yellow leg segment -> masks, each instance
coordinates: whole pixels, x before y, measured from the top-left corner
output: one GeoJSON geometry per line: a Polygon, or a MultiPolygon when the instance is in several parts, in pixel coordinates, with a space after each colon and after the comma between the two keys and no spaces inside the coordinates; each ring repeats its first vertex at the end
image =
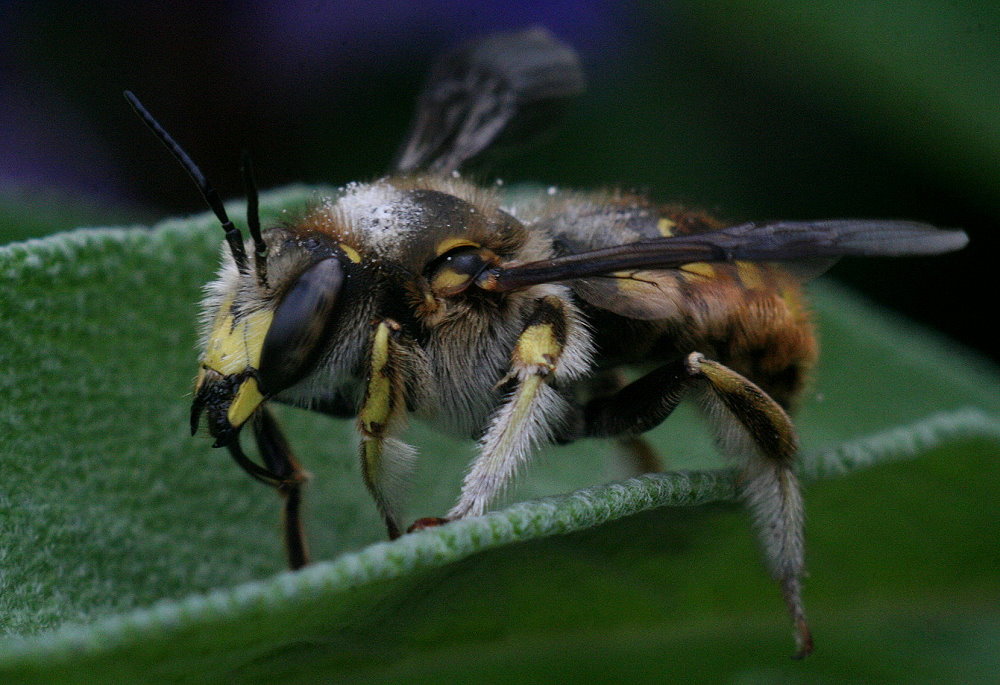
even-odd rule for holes
{"type": "Polygon", "coordinates": [[[361,438],[361,461],[363,478],[385,522],[390,538],[400,537],[401,531],[397,506],[403,483],[402,473],[412,460],[413,452],[409,446],[388,436],[390,430],[403,420],[405,413],[405,404],[403,396],[403,380],[398,368],[398,344],[395,340],[401,327],[394,321],[387,319],[379,322],[374,326],[365,397],[358,418],[358,427],[361,438]]]}
{"type": "Polygon", "coordinates": [[[480,515],[486,511],[492,501],[514,477],[518,469],[538,445],[552,441],[551,427],[566,408],[566,403],[546,381],[557,368],[565,345],[565,315],[561,303],[556,298],[543,298],[538,301],[521,334],[512,353],[510,371],[502,382],[514,381],[516,386],[494,415],[479,445],[479,453],[464,480],[460,499],[449,513],[448,518],[480,515]]]}

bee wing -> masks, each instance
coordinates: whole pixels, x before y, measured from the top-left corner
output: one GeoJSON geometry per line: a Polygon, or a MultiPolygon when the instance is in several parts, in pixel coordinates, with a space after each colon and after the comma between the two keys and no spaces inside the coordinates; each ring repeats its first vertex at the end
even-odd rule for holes
{"type": "Polygon", "coordinates": [[[652,320],[675,318],[684,308],[683,299],[685,295],[682,276],[679,270],[636,270],[609,275],[575,280],[572,284],[573,290],[578,297],[595,306],[631,319],[652,320]]]}
{"type": "MultiPolygon", "coordinates": [[[[918,222],[845,219],[804,222],[747,223],[708,232],[646,240],[524,264],[501,265],[480,278],[481,288],[497,291],[506,291],[542,283],[573,280],[631,272],[677,269],[695,263],[778,262],[801,263],[807,272],[813,272],[842,256],[910,256],[939,254],[960,249],[968,243],[967,235],[961,230],[944,230],[918,222]]],[[[658,280],[647,273],[646,281],[658,280]]]]}
{"type": "Polygon", "coordinates": [[[819,275],[835,263],[836,257],[761,265],[745,262],[722,264],[693,263],[679,268],[623,271],[611,274],[572,280],[572,287],[577,296],[595,306],[631,319],[652,320],[675,318],[690,307],[687,300],[695,291],[703,297],[714,291],[719,298],[724,290],[734,287],[744,290],[773,289],[782,290],[790,283],[800,283],[819,275]],[[777,270],[770,266],[781,266],[777,270]]]}
{"type": "Polygon", "coordinates": [[[553,106],[583,91],[584,79],[576,53],[543,29],[535,28],[520,32],[492,35],[465,45],[445,55],[435,64],[419,99],[415,119],[393,166],[398,173],[425,170],[441,173],[450,173],[490,145],[503,131],[510,135],[513,129],[539,128],[545,118],[551,119],[553,106]]]}

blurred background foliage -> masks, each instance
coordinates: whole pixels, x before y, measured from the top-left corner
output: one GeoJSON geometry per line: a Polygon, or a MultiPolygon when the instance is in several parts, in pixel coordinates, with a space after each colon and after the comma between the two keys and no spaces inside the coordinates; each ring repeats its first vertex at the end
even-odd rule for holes
{"type": "Polygon", "coordinates": [[[622,186],[704,207],[730,220],[856,216],[911,218],[969,230],[974,243],[962,254],[928,260],[858,261],[837,265],[835,276],[997,358],[997,347],[979,320],[995,309],[993,276],[1000,196],[1000,5],[990,0],[963,2],[924,0],[799,3],[793,0],[619,3],[585,0],[540,3],[508,1],[345,2],[202,3],[195,0],[75,3],[46,0],[4,3],[0,12],[0,239],[18,239],[84,224],[149,222],[166,214],[201,211],[200,199],[188,180],[138,122],[119,95],[125,87],[134,90],[188,149],[225,196],[241,196],[237,159],[243,147],[253,152],[264,188],[295,182],[341,183],[382,174],[410,120],[411,106],[430,60],[448,46],[483,33],[542,24],[581,52],[590,86],[553,135],[519,154],[485,160],[481,177],[581,187],[622,186]]]}

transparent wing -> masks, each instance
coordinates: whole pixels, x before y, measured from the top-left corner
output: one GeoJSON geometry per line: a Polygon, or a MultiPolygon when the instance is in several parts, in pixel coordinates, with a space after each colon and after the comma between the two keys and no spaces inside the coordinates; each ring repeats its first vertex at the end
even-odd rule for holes
{"type": "Polygon", "coordinates": [[[543,29],[535,28],[520,32],[492,35],[465,45],[443,56],[433,68],[418,102],[415,119],[393,166],[397,172],[428,171],[448,174],[485,149],[503,133],[508,134],[516,128],[527,134],[529,129],[539,129],[550,122],[557,104],[583,91],[584,78],[576,53],[543,29]]]}

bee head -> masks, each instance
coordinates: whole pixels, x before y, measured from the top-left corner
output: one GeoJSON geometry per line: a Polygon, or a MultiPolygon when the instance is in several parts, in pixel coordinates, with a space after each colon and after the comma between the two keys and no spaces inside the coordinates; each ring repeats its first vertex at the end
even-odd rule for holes
{"type": "Polygon", "coordinates": [[[497,197],[453,176],[408,174],[365,184],[348,184],[336,198],[326,198],[297,221],[261,231],[257,193],[248,157],[244,156],[248,224],[252,250],[231,221],[217,193],[194,162],[131,93],[125,93],[130,104],[191,177],[224,230],[226,243],[220,275],[210,287],[203,307],[202,352],[190,417],[192,432],[196,432],[203,415],[217,446],[233,445],[241,428],[270,397],[294,403],[351,402],[370,343],[370,323],[376,315],[402,324],[411,373],[421,355],[412,349],[438,325],[453,322],[458,314],[470,316],[469,330],[492,331],[497,301],[508,295],[477,292],[475,285],[503,260],[528,261],[550,256],[547,242],[528,233],[518,220],[500,209],[497,197]],[[322,394],[336,388],[332,399],[322,394]]]}
{"type": "Polygon", "coordinates": [[[206,334],[191,415],[192,432],[196,432],[202,412],[207,414],[209,432],[215,438],[217,446],[228,444],[264,400],[298,383],[314,369],[329,341],[333,328],[331,324],[344,280],[344,269],[341,256],[328,251],[308,252],[299,248],[296,261],[302,263],[291,273],[273,272],[271,281],[281,285],[275,289],[263,285],[251,275],[229,268],[218,285],[221,291],[235,294],[209,295],[210,322],[206,334]]]}
{"type": "Polygon", "coordinates": [[[283,230],[270,231],[266,240],[261,231],[258,213],[258,196],[249,157],[244,153],[243,168],[247,192],[247,221],[254,246],[253,263],[248,258],[242,235],[230,220],[217,192],[192,160],[130,91],[124,95],[134,110],[189,174],[224,229],[229,259],[224,261],[223,273],[209,297],[208,329],[203,342],[204,349],[191,414],[192,433],[196,432],[202,412],[207,413],[209,430],[219,446],[232,443],[240,428],[265,399],[297,383],[314,368],[329,336],[330,323],[344,278],[342,260],[349,260],[344,253],[316,239],[289,241],[283,230]]]}

